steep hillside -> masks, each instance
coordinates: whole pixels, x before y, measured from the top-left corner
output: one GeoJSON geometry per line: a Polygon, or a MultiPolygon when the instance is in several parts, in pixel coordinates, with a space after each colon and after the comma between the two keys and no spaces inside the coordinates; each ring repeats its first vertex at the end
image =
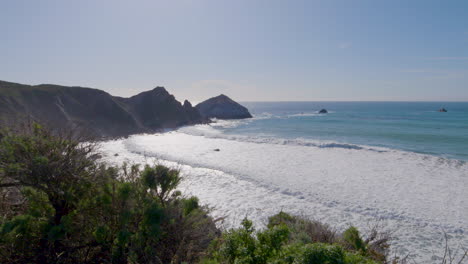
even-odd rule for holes
{"type": "Polygon", "coordinates": [[[199,123],[202,119],[198,111],[187,101],[183,105],[178,101],[162,87],[157,87],[152,90],[144,92],[129,98],[117,98],[123,105],[126,110],[134,114],[135,118],[139,125],[152,130],[160,128],[171,128],[191,124],[199,123]]]}
{"type": "Polygon", "coordinates": [[[135,133],[156,131],[162,129],[203,122],[203,119],[195,108],[191,107],[190,102],[183,105],[179,102],[162,87],[158,87],[150,91],[144,92],[129,98],[115,97],[101,90],[78,87],[70,87],[54,85],[42,85],[32,86],[0,81],[0,119],[4,122],[15,122],[29,118],[59,129],[77,126],[98,137],[106,137],[123,136],[135,133]]]}

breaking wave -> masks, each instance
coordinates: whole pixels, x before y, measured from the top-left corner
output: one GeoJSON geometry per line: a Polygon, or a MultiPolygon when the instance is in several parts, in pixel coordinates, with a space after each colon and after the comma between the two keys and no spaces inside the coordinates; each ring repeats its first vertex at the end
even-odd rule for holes
{"type": "MultiPolygon", "coordinates": [[[[150,135],[136,135],[125,139],[103,142],[102,147],[108,161],[115,162],[127,161],[141,163],[156,161],[180,168],[184,179],[181,187],[185,192],[198,196],[200,200],[215,208],[213,215],[226,217],[225,227],[237,226],[244,216],[248,216],[258,225],[265,223],[267,217],[281,210],[303,215],[326,222],[342,230],[352,224],[365,230],[369,223],[380,221],[399,239],[393,245],[394,252],[401,255],[413,252],[416,260],[423,263],[431,263],[433,255],[443,248],[443,231],[451,237],[453,246],[468,246],[468,205],[465,200],[468,189],[468,166],[466,162],[393,149],[334,142],[318,141],[300,138],[292,139],[278,138],[267,134],[241,135],[225,134],[226,130],[249,124],[250,120],[239,120],[231,121],[217,120],[214,124],[192,126],[165,133],[150,135]]],[[[276,117],[263,115],[264,119],[276,117]]]]}
{"type": "Polygon", "coordinates": [[[227,121],[223,120],[222,122],[208,125],[199,125],[181,128],[177,132],[183,133],[194,136],[201,136],[214,139],[224,139],[242,142],[246,142],[262,144],[288,145],[324,148],[338,148],[359,150],[364,149],[372,151],[381,152],[391,151],[390,149],[359,145],[327,141],[316,141],[302,138],[288,139],[272,137],[271,135],[257,133],[256,136],[235,135],[225,134],[216,128],[226,128],[235,127],[247,121],[227,121]]]}

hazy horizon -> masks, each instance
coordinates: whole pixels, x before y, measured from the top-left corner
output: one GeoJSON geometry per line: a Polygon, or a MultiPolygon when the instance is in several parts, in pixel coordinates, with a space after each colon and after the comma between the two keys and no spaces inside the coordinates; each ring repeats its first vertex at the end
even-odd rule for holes
{"type": "Polygon", "coordinates": [[[113,95],[127,97],[162,85],[179,100],[195,102],[223,93],[238,101],[248,102],[307,101],[468,101],[468,2],[464,1],[391,1],[386,2],[364,1],[192,1],[188,0],[167,2],[145,1],[91,1],[67,2],[48,0],[39,2],[18,0],[0,2],[0,32],[4,38],[0,45],[0,80],[34,85],[44,83],[95,88],[103,90],[113,95]]]}
{"type": "MultiPolygon", "coordinates": [[[[329,100],[331,99],[320,100],[314,99],[316,100],[239,100],[240,103],[279,103],[286,102],[284,103],[299,102],[405,102],[412,103],[410,102],[421,103],[439,102],[444,103],[444,102],[451,103],[468,103],[468,100],[447,100],[443,101],[425,100],[338,100],[329,100]]],[[[181,103],[185,100],[189,100],[193,105],[197,104],[205,100],[223,94],[221,93],[209,95],[205,98],[201,100],[190,100],[186,98],[182,98],[173,93],[170,88],[162,86],[171,94],[175,96],[176,100],[180,101],[181,103]]],[[[74,87],[96,89],[101,90],[106,91],[97,87],[88,87],[77,85],[66,85],[55,83],[46,83],[30,84],[17,82],[6,80],[0,80],[3,81],[22,84],[25,85],[37,86],[38,85],[53,85],[74,87]]],[[[138,93],[126,96],[122,96],[113,94],[107,91],[110,95],[114,96],[123,97],[131,97],[139,93],[151,90],[157,87],[161,87],[159,84],[153,87],[145,90],[143,89],[140,91],[138,93]]],[[[228,94],[225,94],[229,97],[232,97],[228,94]]]]}

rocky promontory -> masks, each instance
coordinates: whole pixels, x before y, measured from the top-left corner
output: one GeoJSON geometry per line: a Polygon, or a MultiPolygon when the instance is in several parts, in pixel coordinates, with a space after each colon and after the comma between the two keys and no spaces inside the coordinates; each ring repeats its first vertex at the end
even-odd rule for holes
{"type": "Polygon", "coordinates": [[[127,98],[113,96],[101,90],[81,87],[72,87],[48,84],[36,85],[29,85],[0,81],[0,124],[16,123],[20,120],[31,120],[40,123],[57,130],[68,130],[77,128],[87,133],[92,137],[118,137],[137,133],[154,132],[169,128],[175,128],[181,126],[202,123],[206,120],[199,113],[187,100],[183,105],[178,101],[162,87],[157,87],[152,90],[127,98]]]}
{"type": "Polygon", "coordinates": [[[56,130],[63,130],[68,131],[76,129],[86,133],[91,137],[101,138],[127,136],[132,134],[157,132],[165,129],[208,122],[209,118],[230,119],[248,118],[252,117],[248,110],[225,95],[221,95],[207,100],[194,107],[189,101],[180,102],[163,87],[157,87],[128,98],[113,96],[101,90],[74,86],[72,87],[48,84],[34,85],[29,85],[0,81],[0,127],[30,120],[39,123],[56,130]]]}
{"type": "Polygon", "coordinates": [[[204,118],[232,119],[237,119],[250,118],[253,116],[249,113],[248,109],[223,94],[219,95],[219,96],[211,98],[196,105],[195,107],[200,113],[204,118]]]}

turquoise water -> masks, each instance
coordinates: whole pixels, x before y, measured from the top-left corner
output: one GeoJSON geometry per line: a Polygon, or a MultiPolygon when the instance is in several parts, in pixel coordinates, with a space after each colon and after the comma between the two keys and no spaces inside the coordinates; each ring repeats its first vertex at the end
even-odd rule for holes
{"type": "Polygon", "coordinates": [[[320,140],[340,143],[383,147],[433,155],[455,159],[468,160],[468,103],[446,102],[246,102],[242,104],[247,107],[255,117],[251,122],[243,123],[233,127],[227,127],[223,129],[225,134],[231,134],[272,138],[320,140]],[[328,109],[329,114],[316,114],[322,108],[328,109]],[[436,111],[443,107],[449,111],[445,113],[436,111]]]}
{"type": "Polygon", "coordinates": [[[223,217],[227,228],[237,227],[245,215],[261,227],[271,215],[283,210],[327,223],[341,232],[352,224],[365,231],[376,222],[398,239],[392,241],[392,253],[403,256],[410,254],[416,263],[429,263],[440,262],[437,257],[444,254],[444,231],[450,238],[451,248],[468,248],[468,207],[467,201],[468,184],[468,103],[384,103],[354,102],[282,102],[278,103],[243,103],[253,114],[255,118],[240,120],[217,120],[211,123],[184,127],[164,133],[135,135],[101,143],[105,159],[109,162],[151,163],[156,162],[179,169],[184,177],[182,190],[189,195],[195,195],[212,208],[214,218],[223,217]],[[321,115],[316,112],[325,107],[331,112],[321,115]],[[447,113],[437,112],[440,107],[447,108],[447,113]]]}

